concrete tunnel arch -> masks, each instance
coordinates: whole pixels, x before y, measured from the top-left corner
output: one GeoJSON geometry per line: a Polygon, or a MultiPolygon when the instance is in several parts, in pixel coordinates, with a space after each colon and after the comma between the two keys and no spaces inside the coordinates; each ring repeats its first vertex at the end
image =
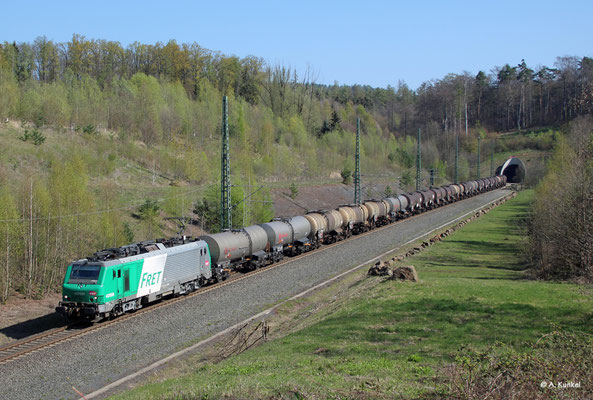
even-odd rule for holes
{"type": "Polygon", "coordinates": [[[524,162],[517,157],[512,156],[502,165],[496,169],[496,175],[505,175],[507,178],[507,182],[512,183],[520,183],[524,181],[526,173],[526,168],[524,162]]]}

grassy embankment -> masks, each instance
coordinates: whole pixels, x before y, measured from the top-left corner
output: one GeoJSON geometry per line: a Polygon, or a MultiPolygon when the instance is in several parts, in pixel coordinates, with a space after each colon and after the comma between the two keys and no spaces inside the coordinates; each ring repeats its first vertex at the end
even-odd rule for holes
{"type": "Polygon", "coordinates": [[[518,352],[526,351],[540,337],[556,329],[593,332],[590,322],[593,302],[588,288],[571,284],[525,280],[520,253],[522,236],[518,223],[528,212],[533,193],[528,190],[442,241],[405,262],[418,268],[421,283],[406,283],[364,277],[365,270],[311,297],[284,305],[270,322],[272,335],[279,338],[218,363],[203,362],[197,357],[175,363],[148,384],[116,397],[125,399],[170,398],[410,398],[445,395],[449,389],[444,368],[454,361],[461,348],[484,350],[495,342],[501,342],[518,352]],[[289,319],[293,325],[289,334],[283,333],[289,319]]]}

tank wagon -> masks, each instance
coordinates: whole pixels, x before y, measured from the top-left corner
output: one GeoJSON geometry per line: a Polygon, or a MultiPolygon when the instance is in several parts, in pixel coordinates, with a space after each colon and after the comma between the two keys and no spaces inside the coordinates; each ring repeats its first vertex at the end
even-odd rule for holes
{"type": "Polygon", "coordinates": [[[429,189],[430,193],[431,191],[434,197],[434,205],[437,206],[442,205],[443,199],[443,192],[441,192],[441,188],[440,188],[436,187],[438,188],[433,188],[429,189]]]}
{"type": "Polygon", "coordinates": [[[303,216],[296,216],[291,218],[278,218],[268,223],[261,224],[268,235],[269,243],[276,243],[275,246],[282,246],[282,251],[284,255],[294,256],[314,249],[319,247],[319,237],[312,234],[311,226],[308,220],[303,216]]]}
{"type": "Polygon", "coordinates": [[[398,219],[403,215],[402,210],[402,204],[399,198],[391,197],[384,199],[385,202],[388,207],[388,218],[390,222],[395,221],[398,219]]]}
{"type": "Polygon", "coordinates": [[[421,211],[422,203],[423,198],[420,192],[414,192],[412,193],[404,194],[408,201],[408,205],[410,214],[415,214],[421,211]]]}
{"type": "Polygon", "coordinates": [[[444,186],[443,188],[445,192],[444,202],[446,204],[450,203],[453,199],[454,191],[451,185],[449,186],[444,186]]]}
{"type": "Polygon", "coordinates": [[[55,310],[68,318],[95,320],[117,316],[126,312],[136,310],[165,296],[186,294],[204,285],[224,280],[234,271],[249,271],[280,261],[286,256],[294,256],[349,237],[418,213],[506,185],[507,176],[496,176],[488,178],[443,186],[382,199],[368,200],[360,204],[343,205],[333,210],[320,210],[289,218],[277,218],[269,222],[228,231],[191,238],[158,239],[100,251],[87,258],[74,261],[68,266],[63,283],[62,300],[55,310]]]}
{"type": "Polygon", "coordinates": [[[344,224],[348,224],[350,228],[352,234],[359,234],[368,231],[370,228],[368,224],[369,212],[368,208],[362,205],[352,204],[348,205],[342,205],[338,207],[338,211],[343,217],[344,224]]]}
{"type": "Polygon", "coordinates": [[[423,191],[419,192],[421,196],[422,199],[421,204],[424,210],[432,209],[435,201],[435,196],[434,192],[430,190],[425,190],[427,191],[423,191]]]}
{"type": "Polygon", "coordinates": [[[408,197],[404,195],[399,195],[398,194],[397,199],[399,201],[400,205],[399,215],[403,217],[410,212],[410,202],[408,197]]]}
{"type": "Polygon", "coordinates": [[[449,190],[451,190],[446,187],[440,187],[436,189],[441,192],[441,196],[439,205],[445,204],[448,204],[449,194],[449,190]]]}
{"type": "Polygon", "coordinates": [[[278,251],[278,246],[269,246],[268,235],[265,229],[258,225],[252,225],[242,229],[201,236],[200,239],[207,243],[211,253],[212,263],[222,269],[253,270],[257,268],[265,266],[282,259],[282,251],[278,251]]]}
{"type": "Polygon", "coordinates": [[[323,243],[328,244],[333,243],[351,236],[351,229],[352,225],[349,221],[345,219],[344,214],[337,209],[333,209],[335,210],[323,211],[322,210],[322,214],[325,218],[327,223],[327,233],[324,237],[323,243]]]}
{"type": "Polygon", "coordinates": [[[367,211],[367,224],[370,229],[380,225],[380,219],[386,216],[386,209],[385,205],[375,200],[370,200],[363,202],[363,207],[365,207],[367,211]]]}

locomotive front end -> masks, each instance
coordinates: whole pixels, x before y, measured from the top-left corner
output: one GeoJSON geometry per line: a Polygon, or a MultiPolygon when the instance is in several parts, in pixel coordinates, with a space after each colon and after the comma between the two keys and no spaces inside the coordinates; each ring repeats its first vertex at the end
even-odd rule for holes
{"type": "Polygon", "coordinates": [[[105,273],[105,269],[100,262],[91,263],[81,260],[70,265],[66,272],[62,288],[62,300],[56,308],[57,312],[70,319],[84,319],[93,320],[99,315],[101,306],[105,301],[102,282],[105,273]]]}

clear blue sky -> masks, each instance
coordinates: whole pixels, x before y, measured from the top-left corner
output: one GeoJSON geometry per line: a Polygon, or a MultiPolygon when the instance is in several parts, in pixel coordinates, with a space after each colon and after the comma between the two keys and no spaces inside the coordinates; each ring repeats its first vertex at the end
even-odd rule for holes
{"type": "Polygon", "coordinates": [[[506,63],[517,65],[523,57],[531,68],[541,65],[553,66],[556,57],[566,55],[593,56],[593,1],[577,0],[551,1],[483,1],[310,1],[157,1],[49,1],[5,2],[1,5],[0,41],[31,41],[41,35],[58,42],[69,41],[75,32],[90,38],[120,41],[125,46],[132,42],[152,43],[174,39],[179,43],[194,41],[207,48],[239,56],[256,55],[273,64],[282,63],[302,71],[309,65],[317,74],[319,83],[362,84],[384,87],[403,79],[413,90],[426,80],[442,78],[447,73],[487,71],[506,63]]]}

